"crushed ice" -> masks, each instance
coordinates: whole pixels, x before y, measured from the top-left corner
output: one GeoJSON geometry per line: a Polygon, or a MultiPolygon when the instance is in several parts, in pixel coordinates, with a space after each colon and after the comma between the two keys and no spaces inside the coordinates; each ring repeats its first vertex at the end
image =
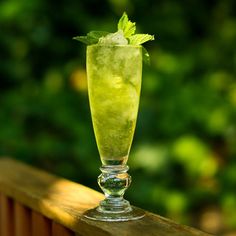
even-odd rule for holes
{"type": "Polygon", "coordinates": [[[109,45],[128,45],[128,40],[125,38],[122,30],[120,30],[114,33],[111,33],[105,36],[106,37],[101,37],[99,40],[98,44],[109,45]]]}

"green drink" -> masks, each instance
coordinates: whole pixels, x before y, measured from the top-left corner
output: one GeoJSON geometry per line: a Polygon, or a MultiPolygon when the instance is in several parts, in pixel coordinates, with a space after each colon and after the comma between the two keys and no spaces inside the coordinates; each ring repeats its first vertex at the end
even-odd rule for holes
{"type": "Polygon", "coordinates": [[[155,40],[153,36],[146,34],[135,34],[135,23],[130,22],[125,12],[118,23],[118,31],[114,33],[110,33],[101,31],[92,31],[85,36],[78,36],[73,38],[87,44],[87,71],[89,99],[94,131],[99,152],[102,164],[101,171],[102,172],[98,178],[98,183],[105,194],[105,199],[100,202],[99,206],[84,213],[84,217],[88,219],[104,221],[122,221],[141,219],[145,213],[141,210],[135,207],[131,207],[130,203],[122,197],[132,181],[128,172],[127,161],[133,138],[137,117],[141,87],[142,67],[142,59],[148,59],[148,54],[141,44],[150,40],[155,40]]]}
{"type": "Polygon", "coordinates": [[[142,70],[142,53],[141,46],[133,46],[129,45],[125,46],[108,46],[92,45],[87,47],[87,68],[88,82],[89,98],[93,124],[96,139],[101,159],[103,165],[124,165],[127,161],[132,141],[136,123],[140,94],[142,70]]]}

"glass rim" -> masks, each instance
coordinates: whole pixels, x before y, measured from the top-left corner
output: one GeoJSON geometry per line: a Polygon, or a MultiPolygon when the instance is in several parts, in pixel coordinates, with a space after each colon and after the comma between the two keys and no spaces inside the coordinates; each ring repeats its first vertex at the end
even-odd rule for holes
{"type": "Polygon", "coordinates": [[[87,45],[87,47],[111,47],[109,48],[118,47],[116,48],[122,47],[120,48],[125,47],[123,48],[127,47],[128,49],[128,47],[133,48],[140,48],[143,46],[141,45],[129,45],[131,44],[125,45],[109,45],[103,44],[105,45],[99,44],[90,44],[92,45],[87,45]]]}

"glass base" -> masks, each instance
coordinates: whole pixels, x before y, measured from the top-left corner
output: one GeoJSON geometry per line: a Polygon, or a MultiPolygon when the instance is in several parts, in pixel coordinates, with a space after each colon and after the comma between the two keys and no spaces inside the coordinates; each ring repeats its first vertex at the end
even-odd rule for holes
{"type": "Polygon", "coordinates": [[[101,211],[99,206],[97,207],[89,210],[84,213],[83,217],[87,218],[87,219],[99,221],[113,222],[128,221],[133,220],[137,220],[142,218],[145,216],[145,212],[142,210],[138,208],[132,206],[129,211],[123,212],[122,211],[118,212],[112,212],[104,211],[106,212],[101,211]]]}
{"type": "Polygon", "coordinates": [[[141,218],[145,215],[144,211],[140,210],[141,209],[135,207],[131,207],[130,202],[123,198],[125,191],[129,186],[131,182],[131,176],[127,173],[128,169],[129,169],[127,165],[113,165],[111,166],[107,165],[103,165],[100,169],[102,172],[98,178],[99,185],[105,194],[106,198],[100,202],[99,206],[93,209],[87,211],[83,216],[88,219],[100,221],[113,222],[136,220],[141,218]]]}

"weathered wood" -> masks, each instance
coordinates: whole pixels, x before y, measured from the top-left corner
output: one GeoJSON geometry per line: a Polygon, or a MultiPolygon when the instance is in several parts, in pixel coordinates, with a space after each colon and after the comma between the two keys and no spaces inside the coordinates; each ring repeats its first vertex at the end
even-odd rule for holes
{"type": "Polygon", "coordinates": [[[103,197],[103,195],[93,190],[86,187],[61,178],[56,177],[47,173],[10,159],[0,159],[0,192],[1,192],[13,198],[32,209],[39,212],[43,215],[64,226],[81,235],[88,236],[92,235],[101,236],[121,236],[119,235],[132,236],[144,235],[151,236],[205,236],[210,235],[186,226],[180,225],[160,216],[147,212],[145,217],[141,220],[115,223],[111,223],[87,220],[82,217],[83,213],[87,210],[96,206],[103,197]]]}
{"type": "Polygon", "coordinates": [[[3,221],[2,223],[3,220],[3,216],[2,205],[2,197],[3,195],[0,191],[0,236],[2,233],[3,223],[2,225],[3,221]]]}
{"type": "Polygon", "coordinates": [[[1,230],[2,232],[2,204],[1,206],[2,198],[3,195],[0,191],[0,235],[2,234],[1,230]]]}
{"type": "Polygon", "coordinates": [[[32,211],[32,236],[51,236],[51,220],[50,220],[42,215],[36,212],[32,211]]]}
{"type": "Polygon", "coordinates": [[[55,222],[53,222],[52,227],[52,236],[75,236],[75,233],[61,225],[55,222]]]}
{"type": "Polygon", "coordinates": [[[32,236],[31,229],[31,210],[21,204],[16,201],[14,203],[14,217],[15,231],[14,236],[32,236]]]}
{"type": "Polygon", "coordinates": [[[0,235],[3,236],[14,236],[14,223],[13,206],[13,201],[9,198],[6,196],[2,194],[0,194],[0,210],[1,218],[0,216],[1,221],[0,226],[0,235]]]}

